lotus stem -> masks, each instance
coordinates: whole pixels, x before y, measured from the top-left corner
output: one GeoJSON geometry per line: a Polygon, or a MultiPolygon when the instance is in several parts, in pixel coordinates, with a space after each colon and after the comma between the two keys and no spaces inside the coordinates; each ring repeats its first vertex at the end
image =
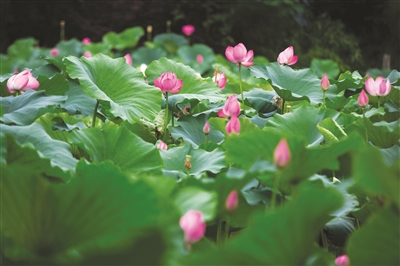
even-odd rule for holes
{"type": "Polygon", "coordinates": [[[168,128],[167,130],[168,124],[168,108],[169,110],[168,103],[168,92],[166,92],[166,104],[165,111],[166,109],[165,114],[164,124],[165,128],[164,139],[165,144],[167,140],[167,136],[168,134],[167,135],[168,128]]]}
{"type": "Polygon", "coordinates": [[[380,96],[378,96],[378,110],[380,107],[380,96]]]}
{"type": "Polygon", "coordinates": [[[326,109],[326,92],[324,89],[323,94],[323,108],[326,109]]]}
{"type": "Polygon", "coordinates": [[[276,191],[277,191],[279,186],[280,172],[279,172],[276,177],[276,181],[275,179],[272,195],[270,207],[271,211],[273,211],[275,207],[276,201],[276,191]]]}
{"type": "Polygon", "coordinates": [[[286,103],[284,99],[282,98],[281,114],[283,115],[284,113],[285,103],[286,103]]]}
{"type": "Polygon", "coordinates": [[[90,127],[94,128],[95,127],[97,112],[98,107],[100,102],[99,101],[98,99],[97,101],[94,109],[92,121],[92,126],[90,127]]]}
{"type": "MultiPolygon", "coordinates": [[[[362,108],[363,112],[364,130],[365,129],[366,142],[368,143],[368,139],[367,124],[365,114],[365,108],[362,108]]],[[[378,103],[379,105],[379,102],[378,103]]]]}
{"type": "Polygon", "coordinates": [[[245,116],[246,114],[244,103],[244,99],[242,85],[241,67],[241,66],[240,62],[238,66],[239,74],[239,81],[240,87],[241,97],[243,112],[245,116]]]}
{"type": "Polygon", "coordinates": [[[205,134],[204,145],[204,150],[206,150],[207,140],[207,134],[205,134]]]}

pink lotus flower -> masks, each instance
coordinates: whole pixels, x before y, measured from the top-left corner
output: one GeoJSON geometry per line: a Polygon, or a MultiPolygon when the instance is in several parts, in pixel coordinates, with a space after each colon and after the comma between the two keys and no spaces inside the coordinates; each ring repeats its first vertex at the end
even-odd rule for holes
{"type": "Polygon", "coordinates": [[[363,108],[364,108],[368,105],[369,101],[368,97],[364,90],[362,90],[359,96],[357,101],[359,106],[363,108]]]}
{"type": "Polygon", "coordinates": [[[237,100],[236,95],[232,94],[232,95],[228,97],[227,101],[225,103],[224,107],[218,112],[218,116],[224,118],[235,116],[237,117],[240,113],[240,106],[238,101],[237,100]]]}
{"type": "Polygon", "coordinates": [[[206,225],[203,219],[203,214],[199,211],[193,210],[189,210],[185,215],[181,217],[179,222],[180,226],[184,232],[186,242],[190,243],[194,243],[198,241],[204,236],[206,228],[206,225]]]}
{"type": "Polygon", "coordinates": [[[391,80],[387,79],[386,82],[382,76],[378,76],[375,81],[372,77],[369,77],[365,82],[365,87],[368,93],[373,96],[385,96],[389,94],[391,90],[391,86],[390,81],[391,80]]]}
{"type": "Polygon", "coordinates": [[[327,91],[329,89],[330,85],[330,84],[327,74],[325,73],[322,78],[320,84],[321,87],[323,91],[327,91]]]}
{"type": "Polygon", "coordinates": [[[23,94],[26,90],[30,89],[35,90],[39,87],[39,82],[33,77],[31,72],[29,70],[25,70],[9,78],[6,85],[6,88],[9,93],[12,94],[16,93],[18,91],[23,94]]]}
{"type": "Polygon", "coordinates": [[[227,210],[231,212],[235,211],[237,209],[238,203],[238,194],[236,190],[232,190],[234,191],[231,191],[226,200],[225,205],[227,210]]]}
{"type": "Polygon", "coordinates": [[[86,37],[82,39],[82,44],[85,45],[90,44],[91,43],[91,39],[87,37],[86,37]]]}
{"type": "Polygon", "coordinates": [[[91,53],[89,51],[85,51],[87,52],[84,52],[83,56],[87,58],[90,58],[91,57],[91,53]]]}
{"type": "Polygon", "coordinates": [[[291,159],[291,154],[286,139],[282,139],[278,144],[274,151],[274,165],[281,169],[285,168],[289,163],[291,159]]]}
{"type": "Polygon", "coordinates": [[[207,135],[208,135],[211,129],[211,127],[208,121],[206,121],[203,128],[203,133],[207,135]]]}
{"type": "Polygon", "coordinates": [[[130,54],[129,53],[125,55],[124,58],[126,59],[126,63],[132,66],[132,59],[130,54]]]}
{"type": "Polygon", "coordinates": [[[164,150],[168,150],[168,148],[167,144],[162,141],[160,141],[160,142],[157,146],[158,149],[164,150]]]}
{"type": "Polygon", "coordinates": [[[192,25],[184,25],[182,28],[182,32],[187,36],[189,36],[193,34],[195,30],[195,27],[192,25]]]}
{"type": "Polygon", "coordinates": [[[202,62],[203,64],[204,59],[202,55],[200,54],[198,54],[196,58],[197,63],[201,64],[202,62]]]}
{"type": "Polygon", "coordinates": [[[349,259],[347,255],[340,255],[342,256],[338,256],[335,260],[335,264],[338,266],[348,266],[349,264],[349,259]]]}
{"type": "Polygon", "coordinates": [[[230,135],[234,133],[235,134],[239,134],[240,132],[240,121],[237,116],[232,116],[228,122],[226,126],[226,132],[230,135]]]}
{"type": "Polygon", "coordinates": [[[50,50],[50,55],[54,56],[58,56],[59,55],[59,51],[58,48],[54,48],[50,50]]]}
{"type": "Polygon", "coordinates": [[[253,50],[251,50],[247,52],[247,50],[243,43],[240,43],[235,46],[236,47],[228,46],[226,49],[225,53],[226,57],[229,61],[238,65],[240,64],[246,67],[252,66],[254,63],[250,61],[253,59],[254,54],[253,50]]]}
{"type": "Polygon", "coordinates": [[[158,79],[154,78],[154,85],[159,88],[163,93],[165,92],[169,92],[173,94],[178,93],[181,89],[183,85],[183,81],[179,79],[177,79],[176,74],[171,72],[164,72],[158,79]]]}
{"type": "Polygon", "coordinates": [[[286,65],[291,65],[295,64],[298,60],[298,56],[294,56],[294,51],[293,46],[289,46],[289,47],[285,49],[285,50],[280,53],[277,59],[277,60],[281,65],[288,64],[286,65]]]}
{"type": "Polygon", "coordinates": [[[224,89],[225,85],[227,81],[227,79],[225,77],[224,72],[217,73],[215,72],[213,77],[213,81],[219,86],[221,90],[224,89]]]}

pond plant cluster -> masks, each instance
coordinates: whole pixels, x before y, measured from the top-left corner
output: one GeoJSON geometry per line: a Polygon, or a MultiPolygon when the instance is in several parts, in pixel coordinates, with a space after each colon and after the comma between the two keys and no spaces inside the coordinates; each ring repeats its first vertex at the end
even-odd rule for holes
{"type": "Polygon", "coordinates": [[[167,33],[151,37],[151,27],[147,29],[147,40],[142,47],[135,48],[146,32],[140,27],[129,28],[120,33],[108,32],[98,44],[89,39],[61,41],[52,49],[37,47],[34,38],[19,39],[9,47],[6,55],[1,55],[0,97],[1,179],[1,258],[3,265],[400,265],[400,233],[399,160],[400,74],[396,69],[385,75],[375,72],[362,74],[357,71],[340,73],[337,65],[330,60],[314,59],[310,68],[295,69],[299,60],[290,44],[277,53],[277,59],[266,59],[241,43],[228,46],[224,55],[216,54],[205,44],[190,44],[190,36],[196,32],[194,26],[186,25],[182,30],[183,34],[167,33]]]}

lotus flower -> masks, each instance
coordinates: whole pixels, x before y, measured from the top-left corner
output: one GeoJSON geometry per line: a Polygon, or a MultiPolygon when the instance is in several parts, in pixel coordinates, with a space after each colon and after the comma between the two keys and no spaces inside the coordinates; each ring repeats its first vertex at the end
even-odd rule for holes
{"type": "Polygon", "coordinates": [[[199,211],[193,210],[189,210],[185,215],[181,217],[179,222],[180,226],[184,232],[186,242],[190,243],[194,243],[198,241],[204,236],[206,228],[206,225],[203,219],[203,214],[199,211]]]}
{"type": "Polygon", "coordinates": [[[91,53],[89,51],[85,51],[87,52],[84,52],[83,56],[87,58],[90,58],[91,57],[91,53]]]}
{"type": "Polygon", "coordinates": [[[247,50],[243,43],[240,43],[235,46],[236,47],[228,46],[226,49],[225,53],[226,57],[229,61],[238,65],[240,64],[246,67],[252,66],[254,63],[250,61],[253,59],[254,54],[253,50],[251,50],[247,52],[247,50]]]}
{"type": "Polygon", "coordinates": [[[369,101],[368,97],[364,90],[362,90],[359,96],[357,101],[359,106],[363,108],[364,108],[368,105],[369,101]]]}
{"type": "Polygon", "coordinates": [[[199,53],[196,57],[197,64],[198,63],[200,64],[203,63],[204,59],[202,55],[200,54],[199,53]]]}
{"type": "Polygon", "coordinates": [[[12,94],[16,93],[18,91],[23,94],[26,90],[30,89],[35,90],[39,87],[39,82],[33,77],[31,72],[29,70],[25,70],[9,78],[6,85],[6,88],[9,93],[12,94]]]}
{"type": "Polygon", "coordinates": [[[168,92],[173,94],[178,93],[181,89],[183,85],[183,81],[179,79],[177,79],[176,74],[171,72],[164,72],[160,77],[156,79],[155,77],[154,81],[154,85],[159,88],[164,94],[164,92],[168,92]]]}
{"type": "Polygon", "coordinates": [[[320,84],[321,88],[323,91],[327,91],[329,89],[330,85],[330,84],[327,74],[325,73],[322,78],[320,84]]]}
{"type": "Polygon", "coordinates": [[[82,39],[82,44],[85,45],[90,44],[91,43],[91,39],[87,37],[86,37],[82,39]]]}
{"type": "Polygon", "coordinates": [[[368,93],[373,96],[385,96],[389,94],[391,90],[391,86],[390,81],[391,80],[387,79],[386,82],[382,76],[378,76],[375,81],[372,77],[369,77],[365,82],[365,87],[368,93]]]}
{"type": "Polygon", "coordinates": [[[160,142],[157,146],[157,148],[163,150],[167,150],[168,148],[167,144],[165,142],[161,141],[160,142]]]}
{"type": "Polygon", "coordinates": [[[58,48],[54,48],[50,50],[50,55],[54,56],[58,56],[59,55],[59,51],[58,48]]]}
{"type": "Polygon", "coordinates": [[[219,110],[218,115],[220,117],[225,118],[235,116],[237,117],[240,113],[240,106],[238,101],[237,100],[236,95],[232,94],[232,95],[228,97],[227,101],[226,101],[224,106],[223,109],[219,110]]]}
{"type": "Polygon", "coordinates": [[[238,194],[236,190],[232,190],[234,191],[231,191],[226,200],[225,205],[227,210],[231,212],[235,211],[237,209],[238,203],[238,194]]]}
{"type": "Polygon", "coordinates": [[[348,266],[349,264],[349,259],[347,255],[340,255],[342,256],[338,256],[335,260],[335,264],[338,266],[348,266]]]}
{"type": "Polygon", "coordinates": [[[206,121],[203,128],[203,133],[207,135],[208,135],[211,129],[211,127],[208,121],[206,121]]]}
{"type": "Polygon", "coordinates": [[[291,65],[295,64],[298,60],[298,56],[294,56],[294,51],[293,46],[289,46],[289,47],[285,49],[285,50],[280,53],[277,59],[277,60],[281,65],[288,64],[286,65],[291,65]]]}
{"type": "Polygon", "coordinates": [[[125,55],[124,58],[126,59],[126,63],[132,66],[132,59],[130,54],[129,53],[125,55]]]}
{"type": "Polygon", "coordinates": [[[239,134],[240,132],[240,121],[237,116],[232,116],[228,122],[226,126],[226,132],[230,135],[234,133],[235,134],[239,134]]]}
{"type": "Polygon", "coordinates": [[[225,77],[224,72],[217,73],[215,72],[213,77],[213,81],[219,86],[221,90],[224,89],[225,85],[227,81],[227,79],[225,77]]]}
{"type": "Polygon", "coordinates": [[[187,36],[189,36],[193,34],[195,30],[195,27],[192,25],[184,25],[182,28],[182,32],[187,36]]]}
{"type": "Polygon", "coordinates": [[[278,144],[274,151],[274,165],[281,169],[285,168],[289,163],[291,159],[291,156],[287,141],[285,140],[287,139],[282,139],[278,144]]]}

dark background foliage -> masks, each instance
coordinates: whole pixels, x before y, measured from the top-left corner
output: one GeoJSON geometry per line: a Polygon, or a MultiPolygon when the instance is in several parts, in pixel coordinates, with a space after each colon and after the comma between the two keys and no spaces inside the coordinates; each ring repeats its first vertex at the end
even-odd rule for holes
{"type": "Polygon", "coordinates": [[[1,53],[6,53],[7,47],[19,38],[32,37],[39,41],[39,46],[52,47],[60,40],[60,20],[66,20],[66,39],[90,37],[94,42],[99,42],[104,34],[110,31],[120,32],[129,27],[140,26],[145,29],[147,25],[153,25],[153,36],[166,31],[166,20],[172,20],[172,32],[180,34],[182,25],[191,24],[197,28],[192,38],[192,43],[203,43],[211,46],[216,53],[224,54],[226,46],[243,42],[248,49],[253,49],[256,55],[262,55],[275,62],[278,53],[291,44],[300,59],[296,67],[309,67],[312,58],[332,59],[339,63],[341,70],[356,70],[365,71],[369,68],[382,68],[382,58],[385,53],[391,55],[391,68],[400,69],[399,35],[400,0],[344,0],[340,1],[298,0],[289,0],[213,1],[209,0],[197,1],[192,0],[160,1],[104,1],[82,0],[56,1],[3,1],[1,3],[1,53]]]}

